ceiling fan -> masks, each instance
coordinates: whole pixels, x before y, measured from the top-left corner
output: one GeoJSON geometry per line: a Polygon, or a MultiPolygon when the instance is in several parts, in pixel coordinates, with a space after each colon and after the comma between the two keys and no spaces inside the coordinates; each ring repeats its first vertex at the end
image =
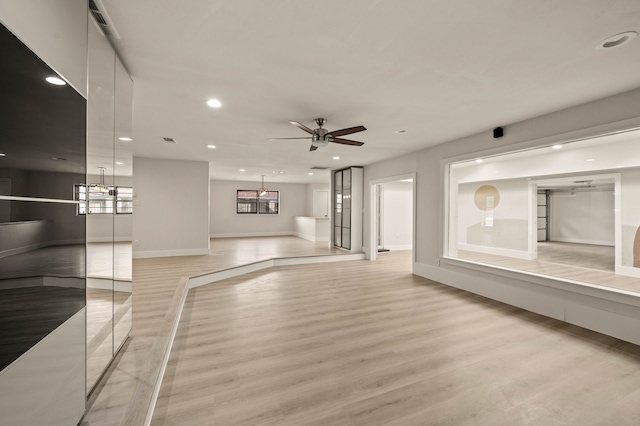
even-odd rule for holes
{"type": "Polygon", "coordinates": [[[291,124],[312,135],[308,137],[282,138],[269,138],[269,140],[296,139],[311,139],[311,144],[310,151],[315,151],[317,148],[327,146],[329,142],[347,145],[360,146],[365,143],[341,138],[340,136],[347,135],[367,130],[364,126],[358,126],[332,131],[322,128],[326,121],[324,118],[317,118],[314,120],[318,127],[313,130],[298,122],[294,121],[290,121],[291,124]]]}

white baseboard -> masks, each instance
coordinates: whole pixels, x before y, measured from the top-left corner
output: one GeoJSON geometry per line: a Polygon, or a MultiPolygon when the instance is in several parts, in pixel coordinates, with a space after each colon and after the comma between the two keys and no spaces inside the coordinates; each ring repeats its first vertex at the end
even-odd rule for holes
{"type": "Polygon", "coordinates": [[[318,237],[316,236],[299,233],[294,233],[295,236],[309,241],[316,242],[329,242],[329,238],[327,237],[318,237]]]}
{"type": "Polygon", "coordinates": [[[204,248],[202,249],[195,249],[173,250],[144,251],[133,251],[133,259],[146,258],[169,257],[182,256],[205,255],[209,254],[209,248],[204,248]]]}
{"type": "Polygon", "coordinates": [[[364,253],[352,253],[354,254],[336,255],[306,256],[300,257],[274,258],[245,265],[190,278],[188,284],[190,289],[217,282],[222,280],[277,266],[303,265],[306,264],[332,262],[360,260],[366,259],[364,253]]]}
{"type": "Polygon", "coordinates": [[[563,242],[567,243],[586,244],[592,245],[609,246],[613,247],[615,245],[614,241],[592,240],[575,239],[569,238],[558,238],[554,237],[550,242],[563,242]]]}
{"type": "Polygon", "coordinates": [[[284,232],[260,232],[238,233],[211,233],[209,237],[212,238],[233,238],[254,237],[258,237],[281,236],[291,236],[296,234],[292,231],[286,231],[284,232]]]}
{"type": "Polygon", "coordinates": [[[408,244],[410,245],[386,245],[382,248],[392,251],[402,251],[411,250],[413,249],[412,245],[408,244]]]}
{"type": "Polygon", "coordinates": [[[87,243],[92,243],[113,242],[132,242],[133,238],[130,236],[126,236],[124,237],[95,237],[87,238],[87,243]]]}
{"type": "Polygon", "coordinates": [[[515,250],[484,246],[478,246],[476,245],[459,243],[457,247],[458,250],[464,250],[469,251],[503,256],[516,258],[528,260],[533,260],[534,258],[533,253],[526,251],[515,250]]]}
{"type": "Polygon", "coordinates": [[[48,242],[42,242],[44,243],[39,243],[26,246],[9,249],[0,252],[0,258],[15,255],[24,253],[42,248],[49,246],[51,244],[48,242]]]}
{"type": "Polygon", "coordinates": [[[640,278],[640,268],[638,268],[627,266],[616,266],[615,269],[615,273],[618,275],[622,275],[631,277],[640,278]]]}

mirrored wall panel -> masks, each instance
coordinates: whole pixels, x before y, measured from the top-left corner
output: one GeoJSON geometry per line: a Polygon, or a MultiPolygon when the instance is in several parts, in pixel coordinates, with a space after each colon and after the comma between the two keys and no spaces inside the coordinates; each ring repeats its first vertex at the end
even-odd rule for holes
{"type": "Polygon", "coordinates": [[[11,213],[14,220],[0,224],[0,371],[5,368],[85,306],[85,221],[83,216],[78,215],[76,203],[37,202],[0,199],[0,210],[11,213]]]}
{"type": "Polygon", "coordinates": [[[116,57],[115,78],[115,86],[116,92],[114,158],[114,169],[115,209],[113,217],[114,225],[114,346],[116,350],[123,344],[130,331],[132,323],[132,224],[133,202],[132,174],[133,152],[132,148],[133,120],[133,82],[120,60],[116,57]]]}
{"type": "Polygon", "coordinates": [[[0,47],[4,59],[0,68],[0,82],[2,89],[0,102],[0,371],[5,369],[85,306],[85,217],[79,214],[79,205],[74,199],[74,186],[85,181],[86,165],[86,100],[40,59],[6,28],[0,24],[0,47]]]}
{"type": "Polygon", "coordinates": [[[76,197],[81,203],[81,214],[86,215],[87,227],[87,393],[91,392],[126,339],[131,328],[132,237],[132,108],[133,82],[101,31],[90,21],[89,32],[89,97],[87,133],[87,172],[86,183],[75,188],[76,197]]]}
{"type": "Polygon", "coordinates": [[[2,94],[0,98],[0,195],[5,195],[73,200],[73,184],[83,182],[85,173],[86,143],[85,125],[86,119],[86,100],[10,32],[0,24],[0,49],[4,58],[0,75],[2,94]]]}

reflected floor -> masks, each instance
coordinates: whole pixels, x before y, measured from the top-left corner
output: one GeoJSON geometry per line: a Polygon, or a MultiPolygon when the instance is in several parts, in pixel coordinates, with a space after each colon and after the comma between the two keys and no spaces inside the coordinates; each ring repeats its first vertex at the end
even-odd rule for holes
{"type": "Polygon", "coordinates": [[[549,276],[635,292],[640,292],[640,278],[616,275],[614,271],[614,247],[581,244],[549,242],[551,243],[538,243],[538,260],[528,260],[462,250],[458,250],[458,257],[462,259],[549,276]]]}

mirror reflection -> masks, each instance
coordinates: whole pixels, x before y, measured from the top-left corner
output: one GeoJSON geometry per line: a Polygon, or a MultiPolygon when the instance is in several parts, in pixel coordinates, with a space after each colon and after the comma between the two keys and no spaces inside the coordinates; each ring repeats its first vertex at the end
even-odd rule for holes
{"type": "Polygon", "coordinates": [[[80,212],[86,216],[87,236],[87,392],[90,393],[127,337],[131,327],[132,237],[132,151],[131,144],[133,83],[127,72],[104,37],[94,25],[89,27],[89,92],[87,158],[87,182],[74,188],[77,199],[82,202],[80,212]]]}

